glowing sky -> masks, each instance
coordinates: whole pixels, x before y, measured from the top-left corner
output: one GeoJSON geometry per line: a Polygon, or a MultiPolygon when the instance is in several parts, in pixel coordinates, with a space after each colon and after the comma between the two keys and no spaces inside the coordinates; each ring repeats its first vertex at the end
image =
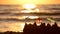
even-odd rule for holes
{"type": "Polygon", "coordinates": [[[24,4],[28,3],[39,4],[60,4],[60,0],[0,0],[0,4],[24,4]]]}

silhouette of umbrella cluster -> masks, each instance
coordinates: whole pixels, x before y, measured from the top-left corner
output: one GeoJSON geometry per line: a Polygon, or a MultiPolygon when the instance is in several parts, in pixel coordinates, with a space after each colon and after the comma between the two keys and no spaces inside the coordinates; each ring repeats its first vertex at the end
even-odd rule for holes
{"type": "Polygon", "coordinates": [[[41,25],[39,26],[36,25],[36,21],[33,25],[31,24],[28,25],[26,22],[23,30],[23,34],[60,34],[60,27],[58,27],[56,23],[52,26],[49,24],[48,23],[46,27],[45,23],[41,23],[41,25]]]}

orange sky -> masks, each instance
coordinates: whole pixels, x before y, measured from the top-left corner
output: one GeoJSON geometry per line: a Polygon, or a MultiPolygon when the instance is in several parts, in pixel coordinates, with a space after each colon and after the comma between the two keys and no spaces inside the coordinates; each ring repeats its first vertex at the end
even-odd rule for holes
{"type": "Polygon", "coordinates": [[[60,4],[60,0],[0,0],[0,4],[24,4],[28,3],[39,4],[60,4]]]}

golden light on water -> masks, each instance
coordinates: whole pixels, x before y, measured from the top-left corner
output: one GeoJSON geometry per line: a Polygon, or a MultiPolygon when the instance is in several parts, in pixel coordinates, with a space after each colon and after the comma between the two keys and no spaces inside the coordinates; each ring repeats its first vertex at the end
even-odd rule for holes
{"type": "Polygon", "coordinates": [[[35,19],[40,17],[36,16],[24,16],[24,18],[28,18],[27,17],[31,19],[35,19]]]}
{"type": "Polygon", "coordinates": [[[12,24],[14,26],[11,26],[11,30],[17,32],[23,32],[24,27],[25,23],[21,22],[23,23],[15,23],[14,25],[12,24]]]}
{"type": "Polygon", "coordinates": [[[21,23],[23,24],[19,24],[21,25],[21,29],[23,29],[19,32],[23,32],[24,27],[25,23],[21,23]]]}
{"type": "Polygon", "coordinates": [[[40,18],[37,16],[31,16],[28,18],[33,19],[40,18]]]}
{"type": "Polygon", "coordinates": [[[36,9],[32,10],[24,10],[20,12],[23,13],[35,13],[33,12],[38,13],[40,12],[39,9],[36,9]]]}
{"type": "Polygon", "coordinates": [[[25,13],[31,13],[32,12],[33,13],[35,11],[31,10],[24,10],[20,12],[25,13]]]}

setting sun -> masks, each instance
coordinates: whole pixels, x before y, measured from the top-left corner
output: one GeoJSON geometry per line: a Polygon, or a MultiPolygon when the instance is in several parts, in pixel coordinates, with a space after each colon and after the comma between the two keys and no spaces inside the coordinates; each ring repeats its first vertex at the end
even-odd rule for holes
{"type": "Polygon", "coordinates": [[[34,4],[25,4],[24,3],[23,8],[28,9],[32,9],[36,7],[34,4]]]}
{"type": "Polygon", "coordinates": [[[24,10],[20,11],[23,13],[35,13],[33,12],[37,13],[40,12],[36,5],[34,4],[25,4],[21,6],[26,10],[24,10]]]}

